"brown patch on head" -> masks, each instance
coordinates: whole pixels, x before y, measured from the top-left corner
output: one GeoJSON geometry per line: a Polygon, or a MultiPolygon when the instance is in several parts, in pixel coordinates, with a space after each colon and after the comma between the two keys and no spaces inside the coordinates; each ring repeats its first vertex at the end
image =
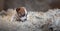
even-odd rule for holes
{"type": "Polygon", "coordinates": [[[25,10],[24,7],[19,7],[21,8],[17,8],[16,10],[19,15],[20,16],[25,14],[25,10]]]}

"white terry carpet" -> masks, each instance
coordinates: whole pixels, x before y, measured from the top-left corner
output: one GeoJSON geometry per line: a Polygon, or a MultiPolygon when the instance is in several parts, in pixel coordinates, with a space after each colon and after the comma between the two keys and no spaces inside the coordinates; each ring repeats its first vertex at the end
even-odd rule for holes
{"type": "Polygon", "coordinates": [[[59,25],[60,21],[60,9],[53,9],[55,10],[50,9],[49,11],[45,12],[31,12],[33,11],[28,12],[27,19],[28,20],[23,22],[13,21],[9,20],[13,18],[11,17],[15,15],[14,14],[13,12],[16,12],[11,10],[13,9],[9,10],[11,11],[5,12],[4,11],[2,12],[1,13],[0,11],[0,31],[49,31],[49,27],[51,27],[54,29],[52,30],[60,30],[60,28],[57,28],[60,27],[60,23],[59,25]],[[6,14],[4,15],[5,14],[1,15],[3,13],[4,12],[4,13],[7,13],[8,15],[6,17],[6,14]],[[49,24],[53,24],[50,26],[49,25],[49,24]],[[57,26],[58,27],[56,27],[56,26],[57,26]]]}

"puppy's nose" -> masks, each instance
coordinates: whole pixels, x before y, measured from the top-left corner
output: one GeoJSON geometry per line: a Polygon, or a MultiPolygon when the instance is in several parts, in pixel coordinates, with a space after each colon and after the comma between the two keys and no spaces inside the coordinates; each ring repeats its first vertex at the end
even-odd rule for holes
{"type": "Polygon", "coordinates": [[[23,19],[26,21],[28,19],[23,19]]]}
{"type": "Polygon", "coordinates": [[[27,20],[26,18],[25,21],[27,20]]]}

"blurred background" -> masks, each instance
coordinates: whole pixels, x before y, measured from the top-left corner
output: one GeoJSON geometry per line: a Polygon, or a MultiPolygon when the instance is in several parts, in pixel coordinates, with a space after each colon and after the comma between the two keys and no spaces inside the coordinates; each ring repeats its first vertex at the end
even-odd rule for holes
{"type": "Polygon", "coordinates": [[[12,8],[22,7],[22,6],[27,8],[28,11],[44,11],[44,12],[48,10],[49,9],[60,8],[60,0],[0,0],[0,10],[4,9],[5,10],[10,8],[14,9],[12,8]]]}

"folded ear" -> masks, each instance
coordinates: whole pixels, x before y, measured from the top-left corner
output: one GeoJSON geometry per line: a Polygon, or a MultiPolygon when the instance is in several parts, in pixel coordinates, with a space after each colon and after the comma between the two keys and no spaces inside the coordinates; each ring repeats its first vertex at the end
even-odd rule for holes
{"type": "Polygon", "coordinates": [[[20,8],[17,8],[16,11],[19,12],[20,8]]]}

